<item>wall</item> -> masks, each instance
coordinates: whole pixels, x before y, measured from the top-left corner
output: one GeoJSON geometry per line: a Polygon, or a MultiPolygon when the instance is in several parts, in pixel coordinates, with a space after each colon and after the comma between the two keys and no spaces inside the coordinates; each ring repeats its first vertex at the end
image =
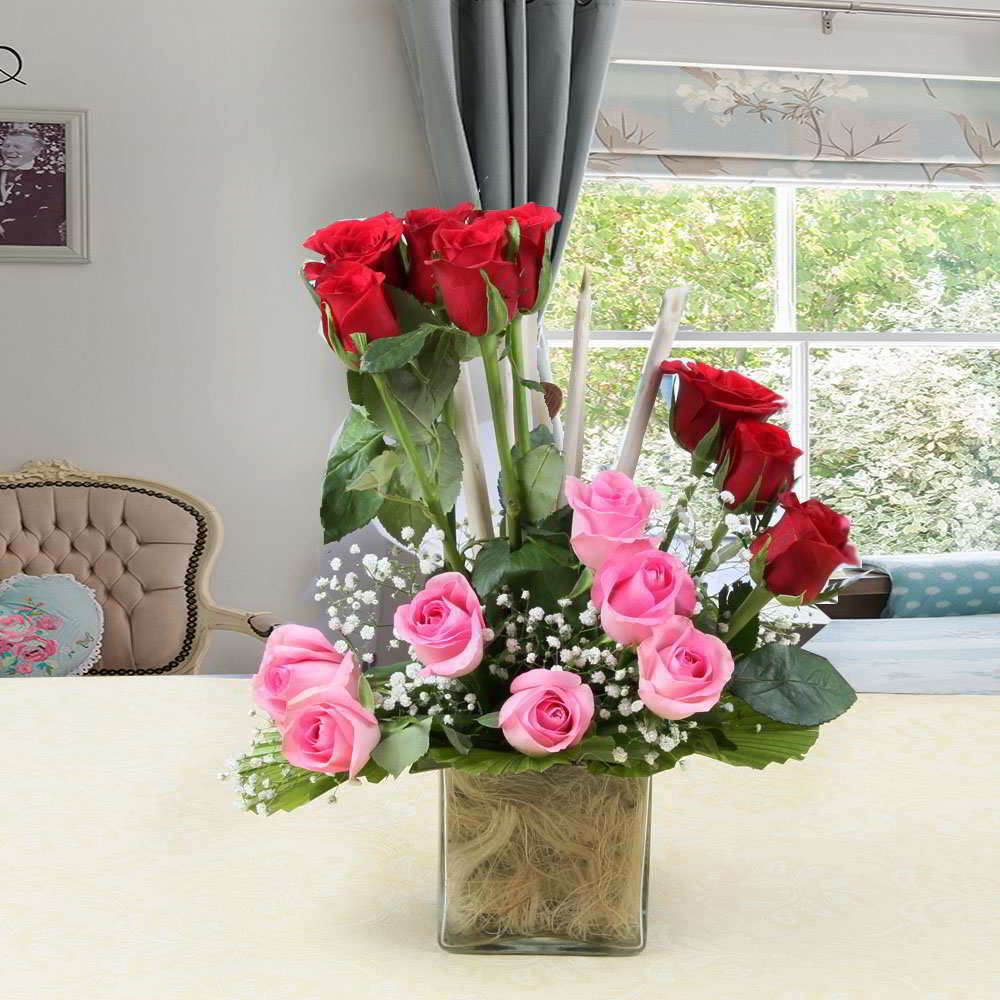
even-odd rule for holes
{"type": "MultiPolygon", "coordinates": [[[[434,190],[422,132],[415,118],[391,0],[295,0],[295,4],[245,0],[71,3],[53,0],[4,0],[0,42],[22,52],[26,86],[0,86],[1,106],[86,108],[90,113],[92,263],[83,265],[0,264],[0,367],[4,371],[0,468],[9,469],[32,457],[63,456],[94,470],[134,474],[184,486],[218,505],[228,536],[214,579],[216,596],[223,602],[301,618],[316,613],[310,586],[320,540],[317,510],[325,449],[345,409],[338,366],[316,333],[316,313],[296,278],[301,240],[320,224],[342,217],[433,202],[434,190]]],[[[259,654],[254,640],[228,635],[217,638],[209,655],[210,670],[247,671],[259,654]]]]}
{"type": "MultiPolygon", "coordinates": [[[[295,277],[302,238],[318,225],[335,218],[434,202],[433,182],[402,59],[392,0],[243,0],[69,3],[52,0],[4,0],[0,42],[21,50],[28,87],[0,87],[0,106],[77,107],[90,111],[92,263],[85,265],[0,265],[0,364],[4,373],[0,469],[40,456],[62,456],[96,470],[135,474],[179,484],[215,502],[226,520],[227,542],[215,576],[215,593],[226,604],[269,609],[300,621],[316,616],[310,585],[320,541],[316,511],[325,449],[345,409],[339,371],[315,333],[315,312],[295,277]]],[[[833,36],[820,35],[817,14],[674,6],[629,0],[614,48],[618,57],[747,64],[1000,75],[1000,30],[992,26],[890,17],[838,16],[833,36]]],[[[228,636],[216,640],[207,665],[218,672],[250,670],[257,651],[252,641],[228,636]]]]}

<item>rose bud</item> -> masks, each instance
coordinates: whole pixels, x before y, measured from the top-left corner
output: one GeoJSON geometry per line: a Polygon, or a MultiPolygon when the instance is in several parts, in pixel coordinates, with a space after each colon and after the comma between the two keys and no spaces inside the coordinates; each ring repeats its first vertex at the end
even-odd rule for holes
{"type": "Polygon", "coordinates": [[[437,291],[431,259],[432,255],[432,237],[438,226],[445,222],[465,223],[476,210],[471,203],[465,202],[456,205],[449,209],[430,208],[411,210],[404,215],[403,224],[408,253],[407,289],[417,298],[426,303],[433,304],[437,301],[437,291]]]}
{"type": "Polygon", "coordinates": [[[433,577],[411,603],[397,607],[394,617],[394,635],[413,646],[417,660],[425,666],[421,676],[457,677],[472,673],[483,659],[485,640],[485,620],[479,598],[464,576],[456,572],[446,572],[433,577]]]}
{"type": "Polygon", "coordinates": [[[316,291],[322,301],[328,305],[333,316],[342,345],[346,351],[356,353],[357,349],[350,335],[359,332],[367,334],[369,341],[395,336],[400,333],[400,328],[384,290],[385,275],[360,264],[352,263],[340,263],[331,267],[317,285],[316,291]]]}
{"type": "Polygon", "coordinates": [[[700,362],[666,361],[661,364],[661,373],[677,375],[679,383],[676,398],[671,408],[671,431],[678,444],[691,453],[716,424],[720,425],[712,457],[718,454],[724,438],[738,420],[766,420],[785,406],[785,401],[780,395],[735,371],[724,371],[700,362]]]}
{"type": "Polygon", "coordinates": [[[723,688],[732,676],[735,665],[730,651],[720,639],[696,630],[688,618],[674,616],[652,630],[651,634],[638,647],[639,682],[638,689],[639,698],[651,712],[663,719],[678,720],[709,709],[718,702],[723,688]]]}
{"type": "Polygon", "coordinates": [[[516,315],[519,287],[517,265],[505,259],[507,229],[504,220],[497,216],[485,216],[465,225],[455,222],[441,223],[432,236],[434,278],[441,292],[444,305],[452,322],[458,327],[475,336],[485,335],[488,325],[488,305],[486,284],[481,276],[484,271],[503,299],[508,312],[507,323],[516,315]]]}
{"type": "Polygon", "coordinates": [[[390,285],[402,286],[402,267],[397,247],[403,232],[403,223],[390,213],[386,212],[368,219],[338,221],[313,233],[302,245],[306,248],[324,256],[324,262],[310,262],[305,265],[305,275],[309,280],[320,281],[326,276],[332,266],[342,262],[351,262],[363,265],[386,275],[390,285]]]}
{"type": "Polygon", "coordinates": [[[621,472],[606,470],[598,473],[591,485],[574,477],[566,477],[565,489],[568,502],[573,511],[570,544],[583,565],[596,570],[611,556],[657,547],[660,538],[646,535],[645,531],[650,512],[661,504],[661,497],[655,490],[636,486],[628,476],[621,472]]]}
{"type": "Polygon", "coordinates": [[[727,506],[734,509],[747,501],[756,488],[754,508],[758,512],[766,509],[779,495],[793,485],[795,461],[803,453],[793,445],[786,430],[771,424],[752,420],[738,420],[724,439],[720,462],[728,462],[723,488],[735,497],[727,506]]]}
{"type": "Polygon", "coordinates": [[[282,753],[291,765],[312,771],[330,774],[346,772],[353,779],[365,765],[381,736],[376,718],[369,710],[365,709],[344,685],[331,684],[324,687],[308,689],[290,700],[280,729],[282,734],[282,753]]]}
{"type": "Polygon", "coordinates": [[[653,629],[675,614],[690,616],[696,603],[696,588],[683,563],[673,556],[655,548],[611,558],[597,571],[591,591],[591,601],[599,609],[602,628],[612,638],[626,645],[637,644],[650,635],[653,629]]]}
{"type": "Polygon", "coordinates": [[[592,690],[575,673],[538,668],[518,675],[510,685],[511,695],[504,703],[499,713],[498,721],[508,744],[528,756],[542,756],[576,746],[583,738],[594,716],[594,698],[592,690]]]}
{"type": "Polygon", "coordinates": [[[319,629],[293,624],[276,627],[267,640],[260,666],[252,681],[253,694],[257,705],[280,724],[284,717],[288,702],[302,692],[312,688],[338,684],[346,688],[355,699],[358,695],[360,670],[351,653],[338,653],[319,629]]]}
{"type": "Polygon", "coordinates": [[[751,542],[750,551],[755,556],[767,545],[765,557],[764,584],[772,594],[801,597],[804,603],[811,603],[821,593],[833,570],[842,564],[859,565],[858,551],[848,540],[850,521],[814,498],[801,504],[793,492],[786,492],[778,498],[785,512],[780,520],[751,542]]]}

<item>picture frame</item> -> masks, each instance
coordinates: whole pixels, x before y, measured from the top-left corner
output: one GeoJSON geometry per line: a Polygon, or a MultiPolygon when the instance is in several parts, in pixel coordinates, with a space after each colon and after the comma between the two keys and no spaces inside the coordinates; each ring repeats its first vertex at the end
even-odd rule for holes
{"type": "Polygon", "coordinates": [[[0,105],[0,262],[59,263],[89,263],[87,147],[87,112],[82,110],[27,108],[7,108],[0,105]]]}

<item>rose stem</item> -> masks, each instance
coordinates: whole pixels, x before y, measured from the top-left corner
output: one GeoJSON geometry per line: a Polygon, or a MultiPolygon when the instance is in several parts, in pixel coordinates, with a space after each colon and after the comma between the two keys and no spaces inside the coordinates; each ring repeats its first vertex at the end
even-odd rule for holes
{"type": "Polygon", "coordinates": [[[504,477],[504,496],[506,515],[506,531],[511,551],[521,547],[521,488],[514,464],[506,420],[504,398],[497,357],[497,338],[495,334],[487,334],[478,338],[485,371],[499,461],[504,477]]]}
{"type": "Polygon", "coordinates": [[[442,533],[445,555],[454,570],[464,574],[465,570],[464,560],[458,551],[453,530],[443,510],[435,489],[417,452],[415,444],[401,412],[386,382],[385,375],[373,372],[372,377],[385,406],[396,437],[414,470],[421,492],[423,501],[431,520],[442,533]]]}
{"type": "Polygon", "coordinates": [[[526,455],[530,447],[530,432],[531,428],[530,405],[527,389],[520,380],[525,377],[523,341],[521,317],[516,315],[509,327],[507,333],[510,360],[512,396],[515,437],[519,456],[526,455]]]}
{"type": "Polygon", "coordinates": [[[660,364],[670,356],[676,331],[682,317],[689,289],[684,287],[667,290],[664,294],[660,312],[641,375],[616,468],[629,476],[633,476],[637,466],[643,439],[651,417],[661,377],[660,364]]]}
{"type": "MultiPolygon", "coordinates": [[[[582,466],[584,423],[584,403],[586,384],[592,305],[589,269],[584,267],[576,312],[570,378],[565,421],[564,452],[565,475],[579,477],[582,466]]],[[[563,488],[559,505],[565,504],[565,488],[563,488]]]]}
{"type": "Polygon", "coordinates": [[[764,585],[760,585],[751,591],[730,618],[725,636],[727,644],[731,643],[736,637],[765,606],[772,600],[773,596],[764,585]]]}

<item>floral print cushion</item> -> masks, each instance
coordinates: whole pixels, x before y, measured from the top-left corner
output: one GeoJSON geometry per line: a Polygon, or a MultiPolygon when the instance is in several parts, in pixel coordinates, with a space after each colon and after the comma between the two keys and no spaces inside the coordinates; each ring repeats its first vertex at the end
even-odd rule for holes
{"type": "Polygon", "coordinates": [[[92,591],[71,576],[62,574],[35,576],[19,574],[0,582],[0,677],[59,676],[83,674],[99,660],[103,623],[103,612],[92,591]]]}

